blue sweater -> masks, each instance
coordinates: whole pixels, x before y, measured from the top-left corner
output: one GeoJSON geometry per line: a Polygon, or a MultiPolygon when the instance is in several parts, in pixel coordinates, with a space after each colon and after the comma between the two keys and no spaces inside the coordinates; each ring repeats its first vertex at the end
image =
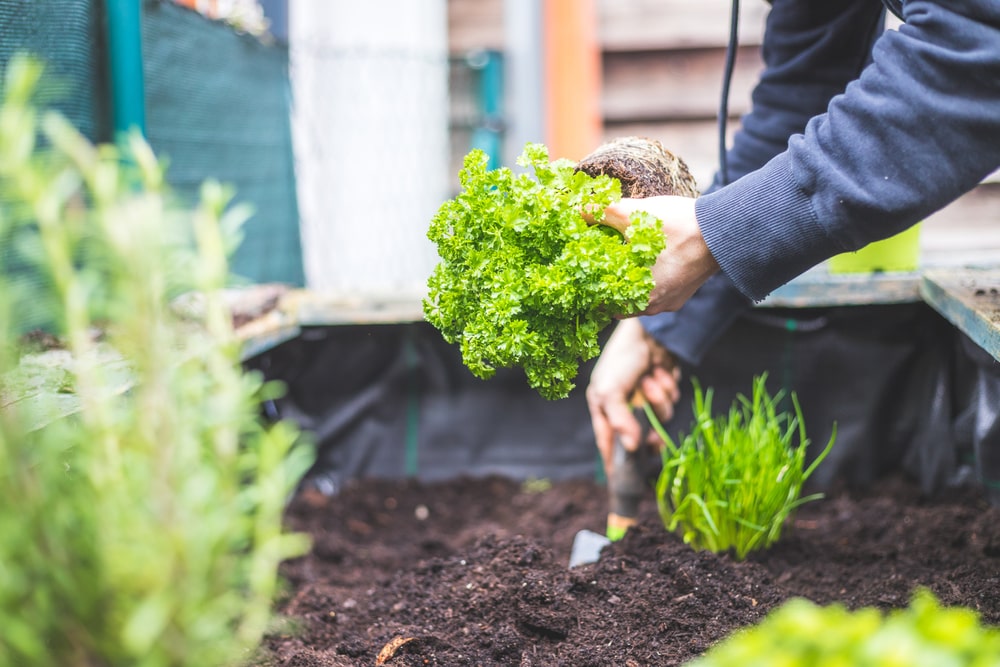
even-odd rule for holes
{"type": "Polygon", "coordinates": [[[969,191],[1000,164],[1000,3],[996,0],[905,0],[904,23],[899,30],[882,31],[883,10],[879,0],[774,0],[766,25],[763,49],[765,70],[753,94],[753,105],[727,156],[734,183],[714,186],[696,201],[696,212],[705,240],[722,269],[678,312],[642,318],[646,329],[674,353],[694,363],[734,319],[767,293],[832,255],[859,248],[907,228],[969,191]]]}

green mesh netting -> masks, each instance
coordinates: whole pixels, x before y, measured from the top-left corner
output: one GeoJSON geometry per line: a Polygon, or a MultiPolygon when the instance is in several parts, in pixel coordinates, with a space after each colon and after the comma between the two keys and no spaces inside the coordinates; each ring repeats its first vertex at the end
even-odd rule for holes
{"type": "MultiPolygon", "coordinates": [[[[38,91],[39,103],[62,112],[81,132],[94,141],[106,140],[110,134],[110,122],[100,25],[100,3],[95,0],[0,0],[0,67],[4,72],[12,56],[18,53],[31,53],[46,64],[46,73],[38,91]]],[[[30,230],[21,229],[0,239],[0,265],[16,293],[12,296],[17,302],[17,331],[52,327],[49,312],[37,299],[30,298],[46,280],[23,258],[30,230]]]]}
{"type": "Polygon", "coordinates": [[[182,196],[194,198],[202,181],[212,177],[236,187],[237,200],[252,204],[256,212],[245,228],[245,238],[233,261],[233,271],[254,282],[282,282],[301,286],[304,282],[289,114],[290,102],[287,48],[262,44],[253,37],[238,34],[230,27],[168,2],[145,2],[143,17],[143,49],[148,139],[156,153],[169,161],[168,180],[182,196]]]}
{"type": "MultiPolygon", "coordinates": [[[[204,179],[214,178],[235,186],[238,201],[250,203],[256,212],[245,228],[245,237],[233,260],[233,271],[252,282],[304,283],[289,115],[290,101],[287,47],[263,44],[226,26],[168,2],[144,0],[142,28],[147,136],[156,153],[169,161],[168,180],[180,196],[193,202],[204,179]]],[[[46,73],[39,102],[61,112],[93,142],[111,139],[111,115],[104,26],[104,3],[99,0],[0,0],[0,67],[4,68],[14,53],[30,52],[46,63],[46,73]]],[[[0,239],[0,266],[27,295],[45,279],[22,261],[18,251],[24,244],[12,237],[0,239]]],[[[50,328],[52,324],[39,302],[26,298],[17,303],[18,329],[50,328]]]]}
{"type": "Polygon", "coordinates": [[[99,24],[101,20],[100,3],[94,0],[0,0],[0,62],[5,67],[11,56],[19,52],[31,52],[47,64],[46,75],[40,94],[43,101],[64,114],[82,132],[92,140],[106,140],[109,135],[109,116],[107,106],[107,88],[99,24]]]}

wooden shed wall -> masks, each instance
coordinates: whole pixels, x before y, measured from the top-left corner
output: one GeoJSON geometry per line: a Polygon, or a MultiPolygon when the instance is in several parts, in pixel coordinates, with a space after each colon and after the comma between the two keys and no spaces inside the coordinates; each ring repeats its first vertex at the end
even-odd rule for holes
{"type": "MultiPolygon", "coordinates": [[[[729,0],[705,0],[695,3],[684,0],[600,0],[598,4],[604,78],[602,100],[606,137],[636,134],[655,138],[686,161],[700,183],[707,186],[718,162],[717,119],[730,20],[729,0]]],[[[751,88],[761,68],[759,52],[767,3],[744,3],[740,24],[738,51],[729,102],[730,134],[738,127],[738,117],[748,110],[751,88]]]]}
{"type": "MultiPolygon", "coordinates": [[[[729,27],[730,0],[597,0],[600,39],[602,48],[602,107],[605,138],[633,134],[653,137],[686,160],[700,184],[707,185],[718,163],[717,117],[729,27]]],[[[742,3],[738,52],[730,96],[729,136],[738,128],[740,116],[748,110],[750,91],[762,67],[759,50],[769,4],[762,0],[742,3]]],[[[476,48],[504,48],[503,0],[449,0],[449,47],[454,54],[476,48]]],[[[929,237],[938,238],[952,228],[974,234],[1000,224],[1000,186],[996,174],[974,192],[933,216],[928,222],[929,237]]]]}

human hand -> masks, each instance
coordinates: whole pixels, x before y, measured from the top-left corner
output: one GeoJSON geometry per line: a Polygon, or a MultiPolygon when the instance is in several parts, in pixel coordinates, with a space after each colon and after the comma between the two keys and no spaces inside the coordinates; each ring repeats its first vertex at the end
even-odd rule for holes
{"type": "Polygon", "coordinates": [[[648,335],[638,319],[630,318],[619,322],[606,344],[592,372],[586,395],[596,441],[607,473],[611,472],[615,436],[619,438],[626,449],[633,451],[640,447],[641,428],[633,410],[645,398],[661,421],[669,420],[673,415],[674,404],[680,399],[679,384],[680,372],[669,352],[648,335]]]}
{"type": "Polygon", "coordinates": [[[666,237],[667,247],[659,256],[652,270],[655,286],[651,293],[649,305],[641,314],[652,314],[679,309],[709,277],[719,270],[719,266],[709,250],[699,228],[695,214],[695,198],[680,196],[657,196],[639,199],[624,199],[606,208],[601,224],[613,227],[624,234],[630,223],[629,218],[635,211],[645,211],[661,220],[663,232],[666,237]]]}

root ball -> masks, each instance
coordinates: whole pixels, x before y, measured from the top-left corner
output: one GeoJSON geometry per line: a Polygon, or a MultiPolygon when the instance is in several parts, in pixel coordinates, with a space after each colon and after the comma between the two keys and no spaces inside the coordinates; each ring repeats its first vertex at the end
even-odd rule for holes
{"type": "Polygon", "coordinates": [[[643,137],[629,136],[614,139],[601,145],[578,163],[577,169],[591,176],[605,174],[620,180],[622,196],[628,198],[643,198],[661,195],[672,195],[694,197],[699,195],[696,182],[684,161],[663,147],[659,141],[643,137]]]}

